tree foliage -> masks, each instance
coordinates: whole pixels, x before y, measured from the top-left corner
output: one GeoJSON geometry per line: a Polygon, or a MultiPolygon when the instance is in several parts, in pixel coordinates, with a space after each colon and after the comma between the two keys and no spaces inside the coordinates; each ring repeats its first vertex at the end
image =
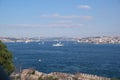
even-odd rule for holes
{"type": "Polygon", "coordinates": [[[12,60],[12,55],[10,51],[9,52],[5,44],[3,44],[0,40],[0,66],[2,66],[7,73],[8,75],[14,71],[14,66],[12,60]]]}

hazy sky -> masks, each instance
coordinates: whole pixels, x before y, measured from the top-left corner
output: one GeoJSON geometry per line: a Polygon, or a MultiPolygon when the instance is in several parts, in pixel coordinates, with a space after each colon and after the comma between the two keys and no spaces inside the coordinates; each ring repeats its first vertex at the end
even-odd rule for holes
{"type": "Polygon", "coordinates": [[[58,37],[62,36],[73,37],[78,37],[97,36],[120,36],[120,0],[0,0],[0,36],[17,37],[35,37],[39,36],[46,37],[58,37]]]}

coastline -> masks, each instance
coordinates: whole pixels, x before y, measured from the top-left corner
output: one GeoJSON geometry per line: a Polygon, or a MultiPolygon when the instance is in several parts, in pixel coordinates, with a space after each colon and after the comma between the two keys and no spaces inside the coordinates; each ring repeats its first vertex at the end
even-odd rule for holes
{"type": "Polygon", "coordinates": [[[25,69],[20,72],[22,73],[15,73],[13,72],[10,76],[11,80],[111,80],[111,78],[103,77],[95,75],[88,74],[82,73],[71,74],[67,73],[57,72],[52,72],[47,74],[42,72],[36,71],[38,70],[30,69],[25,69]]]}

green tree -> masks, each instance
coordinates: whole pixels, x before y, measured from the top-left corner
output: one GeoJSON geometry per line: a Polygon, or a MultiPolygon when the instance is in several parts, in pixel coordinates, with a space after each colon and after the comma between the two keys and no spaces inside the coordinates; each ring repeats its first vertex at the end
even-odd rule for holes
{"type": "Polygon", "coordinates": [[[14,70],[15,69],[12,61],[12,55],[10,51],[9,52],[5,44],[3,44],[0,40],[0,66],[2,66],[4,70],[5,70],[8,75],[10,75],[10,72],[11,74],[14,70]]]}

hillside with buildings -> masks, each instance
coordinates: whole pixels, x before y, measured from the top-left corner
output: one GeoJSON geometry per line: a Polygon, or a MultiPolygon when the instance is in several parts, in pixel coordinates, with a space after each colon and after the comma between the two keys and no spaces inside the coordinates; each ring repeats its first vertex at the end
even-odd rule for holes
{"type": "Polygon", "coordinates": [[[78,38],[74,38],[60,37],[47,37],[49,38],[40,37],[42,38],[38,37],[30,38],[24,37],[24,38],[10,37],[0,37],[0,40],[4,42],[27,42],[25,43],[29,42],[33,42],[46,41],[75,41],[79,43],[88,43],[103,44],[120,44],[120,37],[119,36],[113,37],[115,36],[103,36],[101,37],[92,37],[78,38]]]}

